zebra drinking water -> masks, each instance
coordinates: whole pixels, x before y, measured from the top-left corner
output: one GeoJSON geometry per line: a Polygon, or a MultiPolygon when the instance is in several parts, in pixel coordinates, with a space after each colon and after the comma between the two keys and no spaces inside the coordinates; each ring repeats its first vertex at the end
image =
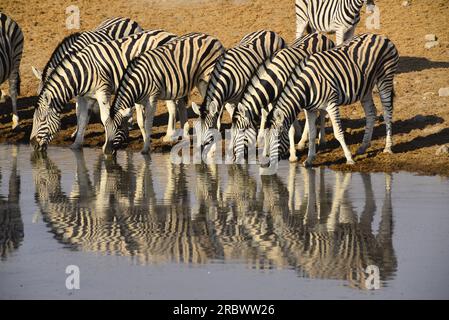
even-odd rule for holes
{"type": "MultiPolygon", "coordinates": [[[[237,108],[232,114],[231,139],[230,147],[233,151],[233,161],[237,161],[237,154],[243,154],[244,147],[249,145],[254,146],[256,143],[255,139],[256,131],[260,123],[259,135],[258,142],[261,135],[263,135],[265,124],[265,118],[272,103],[278,98],[287,82],[293,70],[306,58],[311,54],[327,50],[334,47],[334,43],[324,35],[316,33],[299,38],[289,47],[278,51],[275,55],[264,62],[258,69],[250,81],[237,108]]],[[[290,135],[290,144],[291,150],[295,148],[294,136],[290,135]]],[[[305,126],[303,137],[307,132],[307,125],[305,126]]],[[[324,115],[320,118],[324,121],[324,115]]],[[[324,123],[321,126],[323,132],[324,123]]],[[[324,132],[321,136],[324,140],[324,132]]]]}
{"type": "Polygon", "coordinates": [[[366,115],[366,126],[362,144],[358,150],[358,154],[364,153],[370,145],[376,116],[376,110],[372,95],[373,87],[377,85],[384,110],[384,116],[386,127],[386,144],[384,152],[391,153],[392,139],[392,121],[394,88],[393,79],[398,67],[399,54],[394,44],[384,36],[372,34],[364,34],[354,38],[349,44],[330,50],[312,55],[300,66],[295,69],[283,92],[267,117],[267,130],[265,134],[264,154],[272,159],[277,159],[278,155],[284,155],[288,147],[288,129],[302,109],[308,111],[306,115],[309,123],[309,134],[310,138],[308,159],[304,162],[305,166],[311,166],[315,156],[315,142],[316,132],[315,123],[317,110],[326,110],[332,122],[335,136],[342,146],[348,164],[354,164],[351,153],[345,142],[344,136],[339,113],[339,107],[361,101],[366,115]]]}
{"type": "Polygon", "coordinates": [[[195,131],[199,143],[205,147],[209,145],[213,142],[213,133],[211,129],[220,129],[220,121],[222,114],[224,105],[227,104],[228,113],[235,107],[234,104],[239,102],[251,77],[260,65],[279,50],[285,48],[286,44],[283,38],[274,32],[262,30],[247,35],[242,39],[238,45],[230,49],[217,61],[206,92],[206,96],[201,106],[197,106],[194,102],[192,105],[193,110],[199,117],[195,124],[195,131]]]}
{"type": "Polygon", "coordinates": [[[193,87],[197,87],[204,98],[205,90],[216,61],[224,52],[224,48],[218,39],[202,33],[191,33],[175,40],[164,46],[145,52],[131,62],[122,78],[111,110],[111,114],[106,123],[106,140],[103,150],[105,154],[112,154],[119,148],[126,138],[126,133],[123,127],[123,120],[129,118],[132,106],[136,103],[141,103],[145,105],[145,128],[146,132],[142,153],[146,154],[150,151],[151,133],[154,115],[158,100],[166,100],[183,99],[189,95],[193,87]]]}
{"type": "MultiPolygon", "coordinates": [[[[79,121],[76,139],[72,147],[76,149],[82,146],[85,128],[89,120],[89,112],[96,100],[100,106],[101,118],[103,125],[109,116],[109,103],[111,95],[117,90],[121,78],[131,60],[142,53],[162,45],[177,37],[172,34],[159,29],[151,31],[146,31],[117,40],[93,43],[80,51],[67,55],[50,75],[45,82],[42,90],[38,97],[38,103],[34,113],[32,133],[30,139],[31,144],[37,149],[45,148],[59,128],[60,122],[60,115],[64,106],[73,98],[77,96],[79,105],[78,115],[79,121]]],[[[143,125],[142,116],[142,107],[137,106],[138,123],[143,125]]],[[[141,125],[141,129],[144,134],[144,129],[141,125]]]]}

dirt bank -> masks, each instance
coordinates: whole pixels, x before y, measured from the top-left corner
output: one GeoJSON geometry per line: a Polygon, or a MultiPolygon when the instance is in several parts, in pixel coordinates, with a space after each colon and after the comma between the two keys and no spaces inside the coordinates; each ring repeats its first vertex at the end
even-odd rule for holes
{"type": "MultiPolygon", "coordinates": [[[[316,161],[316,165],[328,165],[334,168],[361,171],[409,171],[427,174],[439,174],[449,176],[449,155],[435,156],[436,151],[441,145],[449,144],[449,97],[438,97],[438,88],[449,87],[449,4],[446,0],[414,0],[410,7],[403,7],[400,0],[376,0],[381,12],[381,29],[376,31],[390,37],[396,44],[401,54],[400,71],[397,77],[394,121],[394,155],[382,155],[385,133],[383,122],[376,123],[373,143],[367,154],[356,158],[357,164],[350,168],[344,165],[344,154],[328,129],[328,146],[320,152],[316,161]],[[424,48],[424,36],[429,33],[436,34],[440,45],[429,50],[424,48]]],[[[106,2],[97,0],[81,1],[1,0],[0,11],[7,13],[19,23],[25,34],[25,49],[21,67],[22,81],[22,93],[19,103],[19,114],[22,120],[19,132],[10,132],[10,103],[0,105],[0,142],[27,143],[30,132],[37,81],[31,73],[31,64],[42,68],[58,42],[71,32],[65,28],[65,8],[72,4],[78,5],[81,13],[81,28],[85,30],[93,28],[106,18],[113,16],[126,16],[136,19],[145,29],[160,28],[179,34],[195,31],[205,32],[216,36],[227,46],[232,46],[246,33],[263,28],[278,32],[289,41],[293,41],[295,28],[294,13],[294,0],[266,1],[262,0],[206,1],[171,1],[132,0],[127,2],[113,0],[106,2]]],[[[344,123],[347,140],[354,154],[363,134],[364,124],[362,107],[358,104],[343,108],[344,123]]],[[[70,135],[73,131],[76,119],[72,104],[62,120],[62,129],[52,143],[65,146],[71,145],[70,135]]],[[[165,107],[161,103],[157,113],[153,138],[154,152],[169,149],[160,139],[166,128],[167,116],[165,107]]],[[[95,117],[88,128],[84,146],[97,147],[103,143],[103,129],[95,117]]],[[[131,132],[130,148],[140,149],[141,140],[137,128],[131,132]]],[[[365,32],[365,15],[356,32],[365,32]]],[[[200,99],[196,93],[191,98],[199,103],[200,99]]],[[[0,87],[6,89],[6,83],[0,87]]],[[[375,99],[379,109],[379,100],[375,99]]]]}

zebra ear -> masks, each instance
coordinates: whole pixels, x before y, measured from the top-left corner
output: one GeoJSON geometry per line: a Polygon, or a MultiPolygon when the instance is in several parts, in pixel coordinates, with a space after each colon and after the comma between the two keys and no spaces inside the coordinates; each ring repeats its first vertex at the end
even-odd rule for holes
{"type": "Polygon", "coordinates": [[[218,107],[216,103],[215,102],[211,102],[209,105],[209,112],[210,114],[214,114],[218,112],[218,107]]]}
{"type": "Polygon", "coordinates": [[[232,120],[236,107],[235,109],[235,105],[231,104],[226,104],[225,107],[231,118],[232,120]]]}
{"type": "Polygon", "coordinates": [[[192,109],[196,115],[201,116],[201,114],[199,106],[194,102],[192,102],[192,109]]]}
{"type": "Polygon", "coordinates": [[[42,80],[42,71],[37,68],[33,66],[31,66],[33,74],[34,74],[37,79],[42,80]]]}
{"type": "Polygon", "coordinates": [[[247,119],[249,118],[249,112],[247,108],[245,108],[245,106],[241,103],[239,103],[238,107],[239,113],[247,119]]]}
{"type": "Polygon", "coordinates": [[[122,109],[119,111],[123,118],[128,118],[132,116],[132,112],[131,108],[125,108],[127,109],[122,109]]]}
{"type": "Polygon", "coordinates": [[[44,101],[48,107],[49,105],[50,107],[51,101],[51,96],[50,92],[46,91],[43,95],[44,101]]]}
{"type": "Polygon", "coordinates": [[[282,124],[284,120],[284,115],[279,109],[275,109],[273,115],[275,120],[278,125],[282,125],[282,124]]]}

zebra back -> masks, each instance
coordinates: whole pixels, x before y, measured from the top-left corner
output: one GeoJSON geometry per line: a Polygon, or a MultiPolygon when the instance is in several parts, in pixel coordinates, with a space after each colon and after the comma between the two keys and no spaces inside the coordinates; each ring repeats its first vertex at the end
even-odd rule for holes
{"type": "Polygon", "coordinates": [[[46,80],[52,70],[56,68],[66,55],[76,52],[95,42],[113,40],[122,38],[142,31],[142,29],[138,24],[138,23],[128,18],[110,18],[101,23],[98,27],[93,30],[75,33],[68,36],[62,40],[53,52],[49,60],[45,66],[42,73],[42,79],[46,80]]]}
{"type": "Polygon", "coordinates": [[[206,96],[201,107],[203,111],[207,111],[209,103],[215,102],[221,111],[226,102],[238,101],[246,88],[248,82],[261,63],[286,46],[286,42],[276,33],[271,31],[261,30],[247,35],[242,39],[238,45],[228,50],[217,62],[208,85],[206,96]]]}
{"type": "Polygon", "coordinates": [[[119,39],[93,43],[81,50],[73,53],[67,54],[57,67],[48,77],[38,98],[50,91],[52,98],[52,103],[51,107],[56,109],[56,111],[61,112],[63,106],[76,95],[81,95],[98,90],[102,86],[106,87],[110,94],[114,94],[119,84],[120,80],[128,65],[135,57],[144,52],[165,44],[175,38],[176,36],[163,30],[153,30],[149,31],[145,31],[119,39]],[[62,86],[67,90],[59,90],[62,86]],[[75,75],[71,73],[76,70],[75,75]]]}
{"type": "MultiPolygon", "coordinates": [[[[24,37],[21,29],[16,22],[6,15],[0,12],[0,84],[7,80],[13,72],[19,73],[19,67],[22,55],[24,41],[24,37]]],[[[20,96],[20,85],[18,85],[17,95],[18,93],[20,96]]]]}
{"type": "Polygon", "coordinates": [[[170,41],[165,45],[143,53],[131,61],[121,80],[111,111],[111,117],[119,115],[119,110],[130,108],[136,103],[152,95],[157,95],[160,100],[175,100],[189,95],[194,86],[198,84],[200,80],[206,81],[216,61],[224,53],[224,48],[218,39],[202,33],[191,33],[170,41]]]}
{"type": "Polygon", "coordinates": [[[257,128],[260,120],[260,113],[262,109],[267,109],[270,104],[274,102],[281,93],[296,66],[300,65],[302,61],[312,54],[328,50],[334,47],[334,43],[324,35],[318,33],[314,33],[302,37],[298,39],[289,47],[281,50],[268,59],[259,67],[246,88],[241,103],[244,108],[247,112],[243,114],[236,110],[234,120],[238,123],[238,117],[249,117],[250,124],[253,128],[257,128]]]}

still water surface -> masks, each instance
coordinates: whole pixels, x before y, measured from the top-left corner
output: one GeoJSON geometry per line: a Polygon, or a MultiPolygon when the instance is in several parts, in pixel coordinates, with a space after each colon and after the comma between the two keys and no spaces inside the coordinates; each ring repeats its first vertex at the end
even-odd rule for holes
{"type": "Polygon", "coordinates": [[[449,182],[446,178],[416,176],[409,174],[368,174],[335,172],[327,169],[307,169],[282,161],[277,175],[260,177],[256,166],[171,165],[168,155],[153,154],[150,159],[135,153],[121,152],[115,162],[103,160],[100,150],[73,151],[61,148],[50,148],[45,156],[32,153],[27,146],[0,145],[0,298],[91,298],[260,299],[349,298],[373,299],[384,298],[449,298],[449,182]],[[80,290],[67,290],[65,285],[67,265],[77,265],[80,270],[80,290]],[[379,272],[379,290],[369,290],[374,283],[366,272],[369,267],[379,272]]]}

